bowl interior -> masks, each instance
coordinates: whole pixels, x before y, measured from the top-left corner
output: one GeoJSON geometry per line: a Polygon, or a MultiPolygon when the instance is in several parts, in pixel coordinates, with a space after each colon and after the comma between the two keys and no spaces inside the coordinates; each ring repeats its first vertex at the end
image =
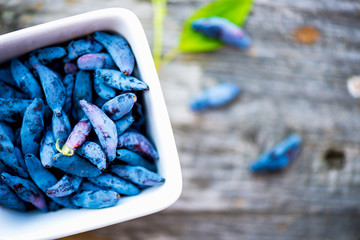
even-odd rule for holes
{"type": "Polygon", "coordinates": [[[4,62],[10,59],[24,54],[39,48],[67,41],[98,31],[111,31],[119,34],[126,38],[130,45],[135,56],[137,65],[134,74],[149,85],[150,90],[144,93],[148,134],[158,150],[160,158],[157,163],[159,174],[167,180],[164,185],[143,190],[139,195],[131,197],[125,197],[120,200],[119,204],[113,207],[98,210],[84,209],[62,209],[55,212],[44,213],[37,211],[22,213],[0,207],[0,239],[46,239],[57,238],[98,228],[150,214],[161,210],[169,206],[176,201],[180,194],[182,185],[179,160],[171,127],[160,85],[146,37],[138,18],[129,10],[118,8],[111,8],[87,13],[21,30],[0,36],[0,62],[4,62]]]}

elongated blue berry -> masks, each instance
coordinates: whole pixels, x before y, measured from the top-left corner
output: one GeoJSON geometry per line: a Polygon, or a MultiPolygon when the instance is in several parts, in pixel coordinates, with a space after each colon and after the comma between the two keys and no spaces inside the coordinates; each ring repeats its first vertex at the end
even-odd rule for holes
{"type": "Polygon", "coordinates": [[[75,154],[71,156],[67,156],[60,153],[59,153],[54,156],[53,155],[52,162],[53,166],[62,170],[65,172],[81,177],[95,177],[101,174],[101,172],[98,168],[91,164],[88,160],[81,157],[75,154]]]}
{"type": "Polygon", "coordinates": [[[160,176],[160,175],[145,168],[138,166],[121,165],[115,164],[116,165],[111,165],[110,170],[117,175],[122,178],[139,185],[142,186],[156,186],[164,184],[165,180],[165,179],[160,176]]]}
{"type": "Polygon", "coordinates": [[[79,193],[75,193],[72,198],[73,203],[78,206],[80,207],[94,209],[98,209],[110,207],[114,206],[118,203],[120,199],[120,195],[117,192],[108,190],[98,190],[96,191],[83,191],[79,193]]]}
{"type": "Polygon", "coordinates": [[[94,81],[94,89],[98,96],[99,96],[104,99],[109,100],[115,97],[116,95],[116,91],[114,88],[110,87],[103,82],[98,78],[95,78],[94,81]]]}
{"type": "Polygon", "coordinates": [[[52,127],[53,135],[56,140],[59,140],[59,143],[62,145],[60,146],[64,145],[67,139],[71,132],[71,126],[68,117],[64,111],[63,111],[59,114],[53,114],[52,121],[52,127]]]}
{"type": "Polygon", "coordinates": [[[29,172],[30,176],[34,182],[41,190],[45,192],[47,188],[54,185],[57,181],[56,177],[47,169],[45,169],[42,165],[40,160],[33,154],[29,153],[29,154],[25,155],[25,162],[29,172]]]}
{"type": "Polygon", "coordinates": [[[35,64],[34,67],[38,74],[44,91],[47,103],[51,109],[55,114],[60,114],[63,106],[65,102],[66,95],[65,88],[61,80],[57,74],[48,68],[44,66],[39,64],[35,64]]]}
{"type": "Polygon", "coordinates": [[[0,98],[0,119],[1,121],[12,122],[16,122],[21,121],[21,120],[26,109],[32,102],[32,100],[19,99],[7,98],[9,99],[0,98]]]}
{"type": "Polygon", "coordinates": [[[213,108],[222,106],[230,102],[236,98],[239,94],[240,93],[240,89],[238,85],[233,83],[222,83],[206,89],[205,89],[192,99],[190,106],[193,111],[198,112],[204,111],[213,108]]]}
{"type": "Polygon", "coordinates": [[[7,185],[10,188],[16,193],[18,197],[24,201],[32,203],[34,206],[41,210],[46,212],[48,210],[45,198],[40,189],[38,189],[36,185],[32,182],[29,180],[15,176],[5,172],[4,171],[1,175],[2,179],[7,185]]]}
{"type": "Polygon", "coordinates": [[[273,171],[277,171],[282,169],[286,167],[297,155],[300,149],[302,140],[300,136],[296,134],[292,134],[278,144],[272,149],[264,153],[250,166],[250,170],[256,172],[273,171]]]}
{"type": "Polygon", "coordinates": [[[130,47],[127,41],[123,38],[117,35],[111,35],[104,32],[95,32],[93,35],[94,39],[103,45],[107,50],[111,56],[115,63],[123,73],[129,76],[130,76],[133,71],[135,64],[135,59],[130,47]]]}
{"type": "Polygon", "coordinates": [[[25,202],[18,197],[1,179],[0,182],[0,205],[2,205],[8,208],[14,209],[20,211],[26,211],[26,206],[25,202]]]}
{"type": "Polygon", "coordinates": [[[117,68],[114,62],[109,54],[105,53],[91,53],[82,56],[77,59],[77,64],[80,69],[85,70],[105,69],[115,69],[117,68]]]}
{"type": "Polygon", "coordinates": [[[87,141],[78,149],[77,153],[81,156],[89,160],[95,165],[97,166],[99,170],[103,171],[106,167],[106,155],[102,149],[97,143],[93,142],[87,141]]]}
{"type": "Polygon", "coordinates": [[[72,106],[72,96],[75,82],[75,78],[72,74],[68,74],[64,77],[63,82],[66,93],[65,103],[63,107],[63,109],[68,116],[71,114],[72,106]]]}
{"type": "Polygon", "coordinates": [[[154,147],[148,139],[143,135],[139,133],[135,132],[127,132],[119,136],[118,145],[119,148],[123,147],[135,152],[149,159],[155,160],[159,158],[158,154],[154,147]]]}
{"type": "MultiPolygon", "coordinates": [[[[54,185],[58,182],[57,178],[47,169],[43,167],[40,161],[37,157],[32,154],[27,154],[25,157],[25,162],[26,164],[31,178],[34,182],[40,189],[41,191],[45,193],[48,188],[54,185]]],[[[50,197],[52,200],[61,205],[65,207],[72,208],[77,208],[73,203],[72,205],[71,199],[68,197],[50,197]]]]}
{"type": "Polygon", "coordinates": [[[70,195],[78,189],[83,179],[80,177],[69,174],[65,174],[56,184],[48,188],[46,191],[47,196],[52,197],[62,197],[70,195]]]}
{"type": "Polygon", "coordinates": [[[25,92],[32,98],[38,97],[42,97],[43,95],[40,85],[29,70],[17,59],[13,59],[11,62],[11,72],[14,79],[20,88],[25,92]]]}
{"type": "Polygon", "coordinates": [[[95,53],[100,52],[103,48],[103,46],[96,42],[89,39],[79,39],[81,40],[77,40],[71,41],[67,47],[68,54],[66,58],[65,57],[65,61],[70,61],[75,59],[82,55],[90,53],[95,53]]]}
{"type": "Polygon", "coordinates": [[[149,90],[149,89],[148,85],[144,82],[134,77],[130,76],[128,76],[119,71],[110,69],[96,69],[95,72],[95,78],[99,79],[107,85],[113,88],[123,91],[134,91],[145,90],[149,90]]]}
{"type": "Polygon", "coordinates": [[[113,121],[100,109],[96,106],[84,100],[80,100],[80,104],[87,117],[88,117],[99,139],[100,143],[106,154],[109,160],[111,161],[116,158],[117,137],[116,127],[113,121]]]}
{"type": "Polygon", "coordinates": [[[38,154],[41,137],[44,127],[43,114],[44,116],[44,105],[42,99],[36,97],[33,102],[29,105],[24,114],[23,123],[22,123],[20,135],[21,139],[21,147],[23,154],[31,153],[35,155],[38,154]]]}
{"type": "Polygon", "coordinates": [[[36,64],[40,64],[45,65],[52,61],[56,59],[59,59],[63,57],[67,54],[65,49],[63,47],[56,46],[52,47],[48,47],[36,50],[29,54],[29,64],[31,67],[36,64]]]}
{"type": "Polygon", "coordinates": [[[211,17],[207,18],[200,18],[193,21],[191,26],[194,30],[199,32],[203,34],[208,37],[212,38],[217,39],[227,44],[241,48],[246,48],[250,46],[251,42],[250,38],[240,27],[228,20],[224,18],[220,17],[211,17]]]}
{"type": "Polygon", "coordinates": [[[89,119],[85,116],[75,125],[68,138],[65,144],[62,148],[61,150],[57,149],[62,153],[70,156],[74,154],[74,150],[75,150],[81,146],[86,140],[86,139],[90,133],[91,129],[92,129],[91,124],[89,119]]]}
{"type": "Polygon", "coordinates": [[[104,189],[114,191],[120,194],[127,195],[136,195],[140,192],[138,188],[133,184],[116,176],[112,174],[106,173],[104,173],[94,178],[88,178],[88,181],[104,189]]]}
{"type": "Polygon", "coordinates": [[[92,100],[92,78],[91,80],[90,72],[81,70],[83,71],[79,71],[77,75],[76,74],[75,84],[73,92],[73,99],[72,104],[73,102],[72,111],[72,115],[75,120],[79,121],[84,115],[79,102],[81,100],[85,100],[91,102],[92,100]]]}
{"type": "Polygon", "coordinates": [[[125,132],[132,124],[135,120],[131,112],[129,112],[118,120],[115,121],[114,123],[115,123],[118,135],[119,136],[125,132]]]}
{"type": "Polygon", "coordinates": [[[40,156],[41,162],[44,167],[48,168],[52,167],[52,157],[56,154],[55,141],[51,128],[47,128],[49,129],[46,129],[44,134],[40,143],[40,156]]]}
{"type": "Polygon", "coordinates": [[[134,166],[140,166],[145,168],[151,171],[156,171],[156,167],[155,164],[151,163],[145,159],[140,155],[136,153],[126,149],[118,149],[117,152],[117,159],[118,159],[124,162],[129,165],[134,166]]]}
{"type": "Polygon", "coordinates": [[[106,102],[101,108],[105,113],[108,116],[113,120],[117,120],[119,119],[129,112],[132,108],[137,99],[136,95],[132,93],[124,93],[106,102]]]}

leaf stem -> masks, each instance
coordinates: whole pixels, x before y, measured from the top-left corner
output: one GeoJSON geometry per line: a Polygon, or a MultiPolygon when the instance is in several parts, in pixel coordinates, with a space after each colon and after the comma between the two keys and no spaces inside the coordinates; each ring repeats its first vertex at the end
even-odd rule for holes
{"type": "Polygon", "coordinates": [[[158,71],[159,68],[161,63],[162,49],[163,26],[163,21],[167,11],[167,0],[152,0],[153,7],[154,13],[154,22],[153,20],[154,28],[154,32],[153,51],[153,55],[155,66],[158,71]]]}

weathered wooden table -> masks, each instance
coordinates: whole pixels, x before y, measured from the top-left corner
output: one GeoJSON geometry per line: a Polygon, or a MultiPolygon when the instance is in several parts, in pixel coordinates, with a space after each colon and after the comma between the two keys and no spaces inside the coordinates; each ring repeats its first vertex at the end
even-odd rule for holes
{"type": "MultiPolygon", "coordinates": [[[[360,2],[356,0],[276,0],[255,0],[254,8],[244,27],[254,40],[250,51],[243,51],[225,47],[215,52],[196,54],[181,54],[161,70],[160,78],[175,134],[183,172],[183,192],[178,202],[160,213],[75,236],[65,239],[120,239],[124,240],[147,239],[167,240],[180,239],[285,239],[332,239],[359,240],[360,233],[360,102],[349,95],[346,88],[346,78],[360,73],[360,2]],[[304,138],[304,144],[301,154],[284,172],[268,175],[252,175],[246,168],[259,154],[286,136],[289,132],[297,132],[304,138]],[[242,96],[231,106],[199,115],[189,112],[188,102],[201,88],[225,81],[237,82],[243,89],[242,96]],[[296,41],[293,31],[304,25],[317,28],[321,36],[315,44],[305,45],[296,41]]],[[[133,10],[140,19],[150,42],[152,42],[152,9],[150,0],[123,0],[119,1],[43,0],[0,0],[1,33],[96,9],[111,7],[123,7],[133,10]]],[[[164,47],[166,52],[177,44],[183,21],[197,8],[210,0],[170,0],[165,25],[164,47]]]]}

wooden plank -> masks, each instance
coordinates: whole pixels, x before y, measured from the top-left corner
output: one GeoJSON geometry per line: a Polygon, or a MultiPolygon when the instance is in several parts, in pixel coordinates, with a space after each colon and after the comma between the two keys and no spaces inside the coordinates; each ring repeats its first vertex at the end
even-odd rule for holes
{"type": "Polygon", "coordinates": [[[321,239],[335,240],[339,239],[358,240],[359,236],[359,232],[358,227],[360,223],[358,215],[314,215],[298,214],[290,215],[278,213],[264,214],[259,214],[239,212],[207,212],[195,213],[165,212],[105,228],[65,238],[62,240],[78,240],[82,239],[97,240],[115,240],[119,239],[126,240],[137,239],[160,240],[173,240],[177,239],[186,240],[201,239],[216,240],[220,239],[225,240],[239,239],[254,240],[271,240],[306,239],[310,240],[321,239]]]}

